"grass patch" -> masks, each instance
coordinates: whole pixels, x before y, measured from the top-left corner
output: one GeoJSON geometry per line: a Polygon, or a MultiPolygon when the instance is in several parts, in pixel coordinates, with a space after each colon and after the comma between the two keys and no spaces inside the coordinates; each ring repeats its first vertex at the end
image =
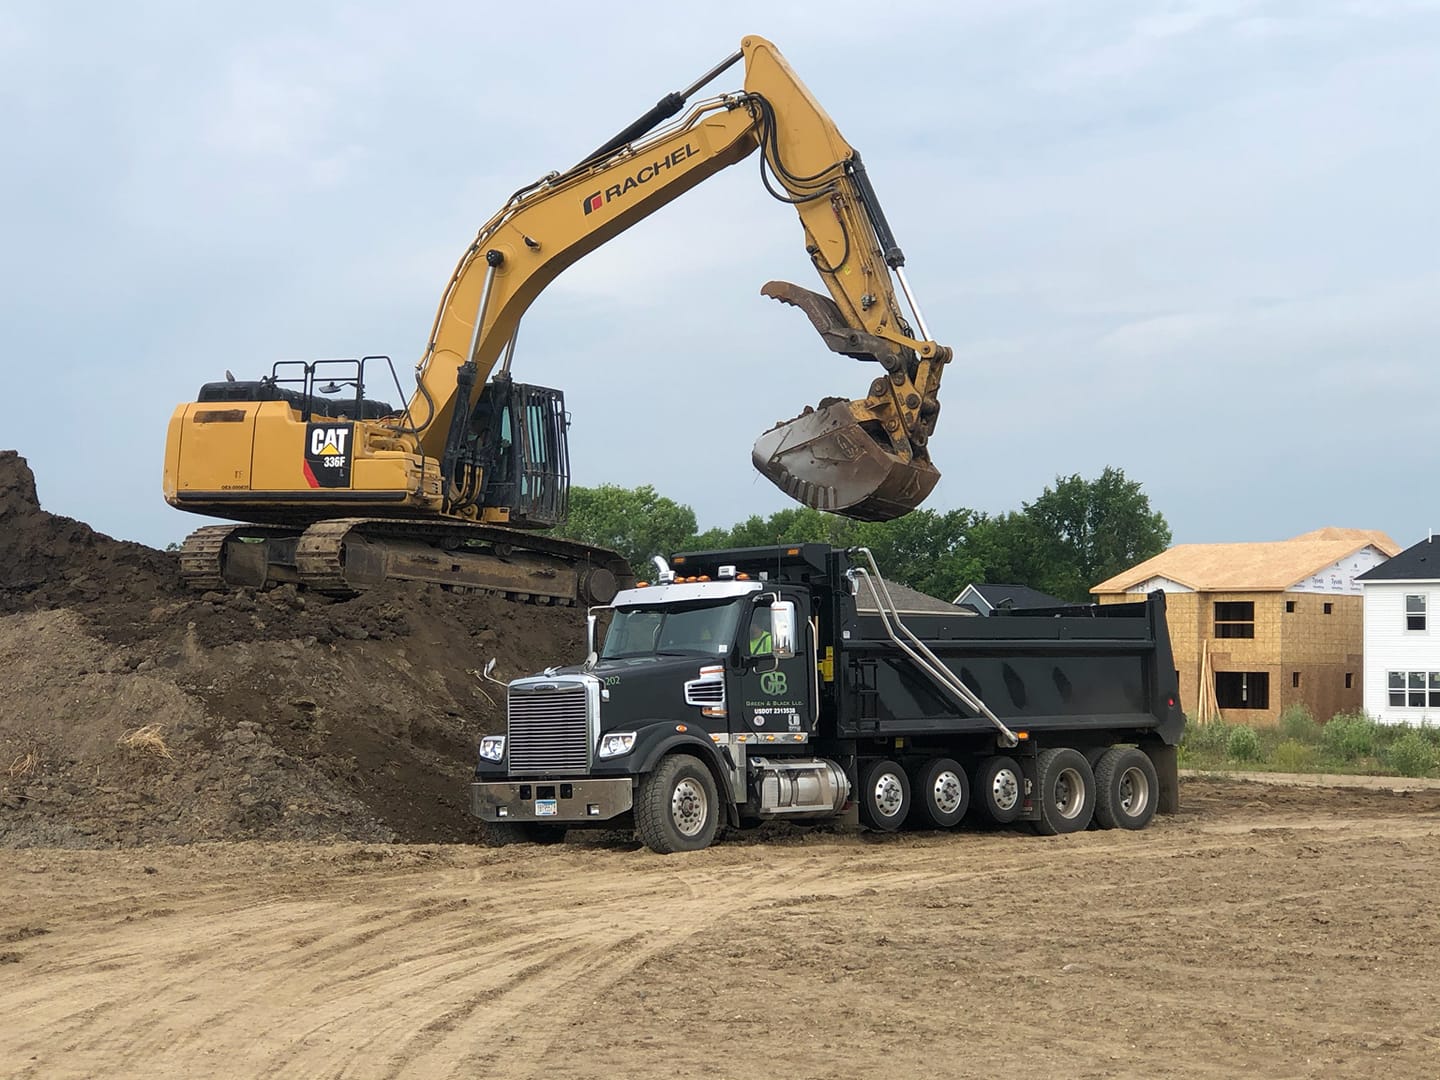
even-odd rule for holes
{"type": "Polygon", "coordinates": [[[1292,738],[1287,738],[1276,746],[1272,757],[1276,771],[1298,773],[1308,773],[1317,771],[1318,755],[1315,747],[1292,738]]]}
{"type": "Polygon", "coordinates": [[[1179,752],[1180,765],[1192,769],[1240,770],[1433,777],[1440,773],[1440,727],[1382,724],[1363,712],[1338,714],[1325,723],[1318,723],[1304,706],[1287,707],[1275,725],[1259,726],[1216,720],[1204,724],[1189,720],[1179,752]]]}
{"type": "Polygon", "coordinates": [[[1434,773],[1437,765],[1437,748],[1420,732],[1410,731],[1400,736],[1388,748],[1386,758],[1391,768],[1404,777],[1426,777],[1434,773]]]}

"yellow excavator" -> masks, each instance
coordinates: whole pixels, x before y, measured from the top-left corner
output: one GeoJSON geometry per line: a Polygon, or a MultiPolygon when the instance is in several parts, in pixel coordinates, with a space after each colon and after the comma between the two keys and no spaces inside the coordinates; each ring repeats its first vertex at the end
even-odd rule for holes
{"type": "Polygon", "coordinates": [[[939,410],[938,391],[950,350],[931,341],[904,274],[904,261],[858,155],[771,42],[748,36],[739,50],[682,92],[671,94],[572,168],[544,176],[513,194],[467,248],[444,291],[409,400],[397,407],[368,395],[378,383],[404,397],[388,357],[277,363],[266,378],[207,383],[195,401],[178,405],[168,426],[164,494],[172,506],[241,523],[201,527],[181,545],[181,574],[197,590],[297,582],[324,592],[346,594],[396,577],[492,591],[540,603],[605,603],[626,580],[626,564],[616,553],[537,532],[564,523],[568,499],[567,416],[561,391],[513,382],[510,373],[521,316],[561,270],[708,178],[759,150],[761,179],[774,197],[795,207],[803,227],[805,247],[829,295],[773,280],[761,293],[803,310],[832,351],[880,365],[864,399],[829,398],[760,436],[751,453],[757,470],[805,505],[860,519],[887,520],[917,507],[939,480],[926,448],[939,410]],[[702,87],[743,60],[745,89],[698,102],[673,121],[702,87]],[[914,321],[907,320],[896,299],[896,280],[914,321]]]}

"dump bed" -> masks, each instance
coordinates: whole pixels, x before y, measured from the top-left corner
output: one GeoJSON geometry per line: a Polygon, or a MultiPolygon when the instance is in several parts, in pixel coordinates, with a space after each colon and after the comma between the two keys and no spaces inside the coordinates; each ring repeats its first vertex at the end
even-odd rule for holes
{"type": "MultiPolygon", "coordinates": [[[[925,611],[900,612],[898,620],[1003,721],[1016,729],[1144,733],[1172,746],[1180,741],[1184,722],[1166,626],[1164,594],[1157,592],[1142,602],[1006,612],[984,617],[925,611]]],[[[831,615],[834,624],[835,734],[841,737],[905,737],[934,732],[990,731],[993,725],[938,684],[891,636],[880,613],[861,609],[847,594],[835,597],[831,615]]],[[[893,615],[888,619],[897,636],[908,644],[893,615]]]]}

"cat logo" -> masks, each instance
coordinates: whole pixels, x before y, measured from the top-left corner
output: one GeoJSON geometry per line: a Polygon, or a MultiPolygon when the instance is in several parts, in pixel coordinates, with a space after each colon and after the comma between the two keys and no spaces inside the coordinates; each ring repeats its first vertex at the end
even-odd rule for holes
{"type": "Polygon", "coordinates": [[[312,423],[307,426],[303,472],[306,483],[311,488],[348,488],[351,484],[352,442],[354,425],[350,423],[312,423]]]}
{"type": "Polygon", "coordinates": [[[344,456],[351,432],[348,427],[328,427],[312,426],[310,433],[310,455],[322,457],[337,455],[344,456]]]}
{"type": "Polygon", "coordinates": [[[787,692],[787,679],[785,673],[781,671],[768,671],[761,674],[760,679],[760,686],[763,693],[772,696],[778,696],[787,692]]]}

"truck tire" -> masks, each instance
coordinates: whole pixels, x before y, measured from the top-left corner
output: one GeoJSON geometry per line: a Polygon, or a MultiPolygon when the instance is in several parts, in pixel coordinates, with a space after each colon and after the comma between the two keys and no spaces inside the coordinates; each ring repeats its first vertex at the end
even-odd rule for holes
{"type": "Polygon", "coordinates": [[[1079,832],[1087,828],[1095,810],[1095,777],[1084,755],[1071,748],[1056,748],[1040,752],[1037,758],[1038,791],[1036,797],[1039,813],[1035,828],[1042,836],[1079,832]]]}
{"type": "Polygon", "coordinates": [[[718,831],[721,810],[715,781],[704,764],[692,755],[677,753],[663,759],[657,768],[641,784],[634,807],[637,834],[642,843],[658,854],[700,850],[710,845],[718,831]]]}
{"type": "Polygon", "coordinates": [[[870,765],[864,770],[860,791],[860,815],[862,823],[871,829],[888,832],[897,830],[910,814],[911,802],[911,788],[905,770],[893,760],[883,759],[870,765]]]}
{"type": "Polygon", "coordinates": [[[1017,762],[1008,756],[999,755],[984,759],[976,771],[974,800],[984,817],[992,823],[1002,825],[1013,823],[1023,812],[1024,776],[1017,762]]]}
{"type": "Polygon", "coordinates": [[[911,777],[913,805],[910,815],[911,823],[919,827],[948,828],[955,826],[963,819],[970,805],[970,781],[962,767],[951,758],[935,758],[924,763],[911,777]]]}
{"type": "Polygon", "coordinates": [[[1147,754],[1136,748],[1112,747],[1101,757],[1095,769],[1096,798],[1095,819],[1102,829],[1119,828],[1137,830],[1145,828],[1153,817],[1158,804],[1159,784],[1155,767],[1147,754]]]}
{"type": "Polygon", "coordinates": [[[528,844],[551,845],[563,842],[566,835],[566,827],[532,822],[484,822],[483,827],[484,842],[487,846],[496,847],[509,846],[515,844],[528,844]]]}

